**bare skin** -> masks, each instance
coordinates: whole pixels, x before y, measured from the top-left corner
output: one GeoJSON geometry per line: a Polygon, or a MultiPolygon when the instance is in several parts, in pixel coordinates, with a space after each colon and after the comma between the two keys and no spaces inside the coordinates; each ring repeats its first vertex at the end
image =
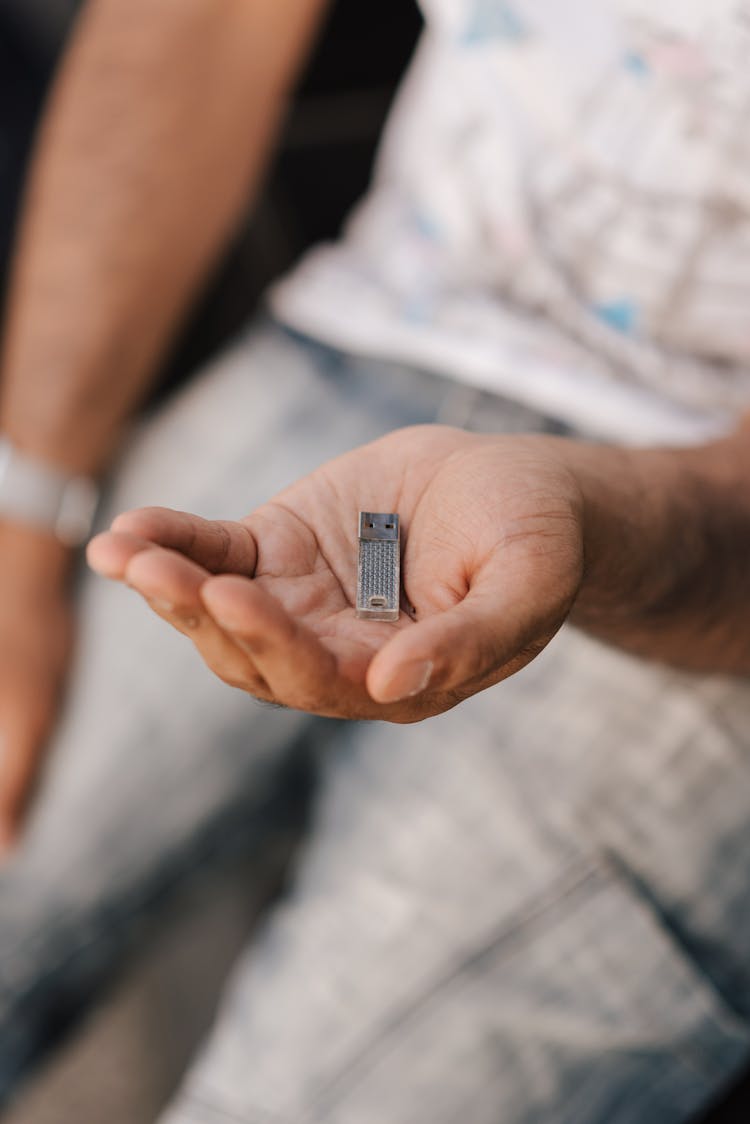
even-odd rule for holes
{"type": "Polygon", "coordinates": [[[97,572],[133,586],[167,622],[190,638],[209,667],[223,680],[259,698],[322,715],[410,722],[436,714],[520,670],[543,649],[569,615],[603,637],[646,656],[697,669],[750,673],[750,616],[742,569],[731,556],[750,543],[750,504],[737,502],[737,484],[749,454],[742,436],[698,450],[630,452],[547,437],[486,437],[444,427],[418,427],[399,431],[322,466],[240,522],[219,524],[163,509],[144,509],[119,516],[111,531],[89,544],[88,559],[97,572]],[[358,620],[355,615],[356,516],[359,509],[398,510],[405,532],[403,567],[407,610],[395,625],[358,620]],[[717,585],[713,570],[724,558],[724,586],[717,585]]]}
{"type": "MultiPolygon", "coordinates": [[[[89,0],[45,117],[25,212],[0,366],[0,426],[25,450],[69,470],[98,473],[110,459],[126,421],[213,259],[254,194],[290,87],[325,4],[319,0],[89,0]]],[[[477,684],[493,683],[534,655],[567,613],[603,637],[639,653],[690,666],[747,673],[747,626],[742,559],[747,556],[747,439],[740,438],[695,452],[628,454],[552,443],[538,461],[545,480],[557,479],[551,511],[569,508],[570,557],[555,578],[523,587],[532,605],[516,651],[505,623],[493,639],[483,630],[487,652],[477,684]]],[[[95,562],[181,608],[173,623],[212,638],[233,657],[227,678],[291,705],[316,704],[317,692],[261,669],[274,651],[288,662],[298,626],[319,641],[311,650],[323,659],[337,635],[316,633],[351,620],[349,573],[340,562],[327,578],[329,598],[306,608],[286,603],[276,581],[303,594],[324,578],[330,544],[318,559],[295,516],[273,507],[278,526],[256,514],[249,519],[268,573],[245,560],[214,581],[229,565],[198,553],[187,588],[173,588],[173,563],[185,579],[184,558],[159,553],[155,545],[189,548],[172,516],[130,516],[117,527],[142,541],[110,540],[93,548],[95,562]],[[241,617],[218,635],[207,606],[220,591],[241,617]],[[267,654],[248,656],[244,629],[254,636],[260,607],[282,631],[252,642],[267,654]],[[294,543],[310,567],[294,576],[294,543]]],[[[66,553],[50,537],[4,521],[0,526],[0,745],[0,847],[17,837],[64,677],[70,640],[66,553]]],[[[418,620],[369,636],[363,648],[352,630],[350,652],[334,650],[335,668],[346,668],[345,711],[413,720],[478,688],[443,671],[428,650],[412,657],[433,663],[429,705],[393,704],[393,693],[413,691],[392,643],[409,644],[450,617],[446,606],[419,603],[421,585],[413,578],[418,620]]],[[[446,558],[432,553],[438,589],[467,612],[489,564],[475,573],[478,543],[451,544],[446,558]],[[470,598],[461,592],[468,574],[474,582],[470,598]]],[[[342,509],[326,536],[351,548],[353,511],[342,509]]],[[[537,567],[559,532],[520,536],[537,567]]],[[[495,475],[489,471],[461,497],[471,510],[479,495],[494,496],[495,475]]],[[[417,567],[421,534],[405,519],[408,559],[417,567]]],[[[363,484],[349,497],[355,505],[380,507],[363,484]]],[[[515,471],[514,445],[504,445],[502,472],[515,471]]],[[[325,477],[316,475],[297,487],[317,491],[325,477]]],[[[398,453],[404,478],[419,468],[398,453]]],[[[535,509],[523,517],[527,530],[543,513],[535,509]]],[[[537,490],[535,472],[516,491],[537,490]]],[[[520,463],[527,463],[528,445],[517,446],[520,463]]],[[[329,711],[339,704],[338,696],[321,703],[329,711]]]]}
{"type": "MultiPolygon", "coordinates": [[[[64,470],[97,475],[111,461],[127,419],[149,383],[194,294],[257,191],[289,93],[325,7],[325,0],[91,0],[85,5],[44,116],[23,213],[0,361],[0,427],[21,449],[64,470]]],[[[47,734],[52,727],[68,661],[71,609],[66,578],[71,558],[51,535],[2,519],[0,535],[0,853],[18,836],[47,734]]]]}
{"type": "Polygon", "coordinates": [[[68,593],[68,552],[48,536],[24,527],[0,523],[0,581],[3,594],[0,598],[0,713],[2,724],[0,732],[0,853],[11,844],[16,835],[18,821],[30,788],[30,769],[54,724],[72,642],[72,607],[68,593]]]}

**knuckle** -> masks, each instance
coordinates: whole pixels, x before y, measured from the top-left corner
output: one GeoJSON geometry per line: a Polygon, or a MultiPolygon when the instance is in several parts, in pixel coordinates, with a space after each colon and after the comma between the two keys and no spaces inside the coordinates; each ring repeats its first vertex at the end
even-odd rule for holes
{"type": "Polygon", "coordinates": [[[149,606],[155,613],[180,632],[189,635],[195,634],[199,629],[203,621],[203,615],[195,610],[187,607],[175,606],[156,599],[148,599],[149,606]]]}
{"type": "Polygon", "coordinates": [[[217,538],[216,549],[216,555],[213,560],[215,567],[219,570],[223,569],[227,562],[231,551],[232,541],[230,533],[227,527],[222,522],[217,522],[212,525],[217,538]]]}
{"type": "Polygon", "coordinates": [[[177,626],[187,633],[194,633],[198,631],[202,623],[202,619],[199,614],[187,612],[182,614],[175,614],[175,619],[177,626]]]}

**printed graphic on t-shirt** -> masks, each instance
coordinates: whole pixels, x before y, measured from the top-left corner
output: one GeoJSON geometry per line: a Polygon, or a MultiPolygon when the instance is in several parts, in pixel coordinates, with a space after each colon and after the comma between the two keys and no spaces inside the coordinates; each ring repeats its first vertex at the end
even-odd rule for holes
{"type": "Polygon", "coordinates": [[[422,363],[564,414],[595,416],[612,428],[641,425],[648,395],[655,411],[729,417],[750,400],[750,0],[470,0],[422,0],[428,25],[383,141],[373,191],[351,219],[343,248],[316,254],[277,294],[280,313],[308,328],[314,321],[336,343],[422,363]]]}

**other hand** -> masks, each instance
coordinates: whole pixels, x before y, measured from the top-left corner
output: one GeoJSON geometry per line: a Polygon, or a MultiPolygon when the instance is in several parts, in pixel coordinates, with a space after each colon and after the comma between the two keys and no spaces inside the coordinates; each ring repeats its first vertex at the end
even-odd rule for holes
{"type": "Polygon", "coordinates": [[[38,772],[46,740],[53,726],[67,668],[72,635],[72,613],[67,586],[68,551],[49,535],[20,525],[3,522],[0,526],[0,856],[17,840],[38,772]]]}

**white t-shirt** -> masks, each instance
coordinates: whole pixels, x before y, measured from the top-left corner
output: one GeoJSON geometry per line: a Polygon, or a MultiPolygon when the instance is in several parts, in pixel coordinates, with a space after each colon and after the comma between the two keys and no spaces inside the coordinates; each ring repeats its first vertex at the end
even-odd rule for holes
{"type": "Polygon", "coordinates": [[[314,250],[271,294],[276,315],[300,330],[350,351],[407,361],[512,397],[602,436],[637,441],[697,440],[728,427],[739,410],[750,407],[750,0],[422,0],[427,25],[383,138],[372,190],[348,222],[342,242],[314,250]]]}

